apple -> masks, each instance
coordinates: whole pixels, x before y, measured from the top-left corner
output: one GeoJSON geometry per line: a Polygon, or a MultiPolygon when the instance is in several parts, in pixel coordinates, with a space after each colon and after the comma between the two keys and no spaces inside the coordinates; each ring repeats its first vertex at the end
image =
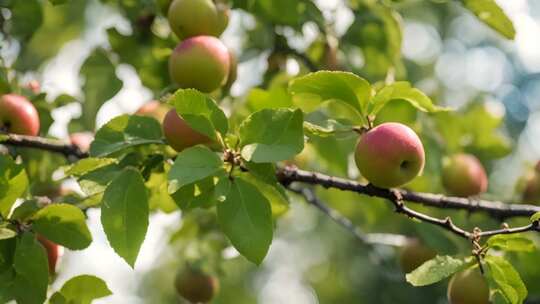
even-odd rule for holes
{"type": "Polygon", "coordinates": [[[165,116],[169,111],[171,107],[165,104],[159,102],[159,101],[154,100],[145,104],[138,109],[135,113],[137,115],[152,117],[159,121],[161,123],[162,123],[165,116]]]}
{"type": "Polygon", "coordinates": [[[203,35],[213,36],[217,37],[221,35],[227,27],[229,19],[229,9],[224,3],[215,3],[211,0],[175,0],[169,5],[168,16],[169,24],[173,32],[181,39],[203,35]]]}
{"type": "Polygon", "coordinates": [[[90,132],[77,132],[79,133],[74,133],[69,136],[70,142],[74,145],[78,147],[82,152],[86,152],[89,151],[91,143],[93,142],[94,138],[94,134],[90,132]]]}
{"type": "Polygon", "coordinates": [[[198,132],[190,127],[177,113],[175,109],[171,109],[166,115],[162,124],[165,137],[170,146],[174,149],[179,152],[189,147],[201,144],[211,145],[213,142],[210,138],[205,135],[198,132]]]}
{"type": "Polygon", "coordinates": [[[169,71],[172,80],[182,88],[193,88],[207,93],[215,90],[226,83],[230,65],[230,55],[226,46],[217,38],[210,36],[197,36],[186,40],[180,43],[174,50],[169,59],[169,71]]]}
{"type": "Polygon", "coordinates": [[[403,247],[400,253],[400,258],[399,262],[402,269],[405,273],[409,273],[416,269],[427,261],[433,259],[437,254],[437,252],[421,243],[421,241],[417,239],[410,239],[403,247]]]}
{"type": "Polygon", "coordinates": [[[483,277],[478,268],[471,268],[455,274],[451,279],[448,286],[447,294],[448,300],[450,304],[489,304],[489,288],[484,277],[483,277]]]}
{"type": "Polygon", "coordinates": [[[41,235],[37,235],[38,240],[46,250],[48,258],[49,269],[50,275],[55,274],[56,270],[56,267],[60,258],[62,254],[62,247],[55,243],[47,239],[41,235]]]}
{"type": "Polygon", "coordinates": [[[22,135],[37,136],[39,132],[40,124],[39,114],[34,106],[26,97],[15,94],[7,94],[0,97],[0,131],[22,135]]]}
{"type": "Polygon", "coordinates": [[[212,300],[219,291],[219,281],[217,277],[207,274],[200,270],[190,267],[179,269],[174,284],[179,295],[192,303],[206,303],[212,300]]]}
{"type": "Polygon", "coordinates": [[[463,197],[467,197],[480,194],[486,191],[487,189],[488,182],[486,173],[480,161],[474,156],[470,154],[459,153],[447,158],[443,161],[442,176],[442,183],[446,190],[452,195],[463,197]]]}
{"type": "Polygon", "coordinates": [[[385,188],[397,187],[407,183],[416,177],[423,169],[425,161],[425,155],[423,146],[421,141],[415,132],[411,129],[403,124],[390,122],[391,123],[384,123],[368,131],[361,136],[356,148],[355,155],[356,165],[363,176],[372,184],[378,187],[385,188]]]}

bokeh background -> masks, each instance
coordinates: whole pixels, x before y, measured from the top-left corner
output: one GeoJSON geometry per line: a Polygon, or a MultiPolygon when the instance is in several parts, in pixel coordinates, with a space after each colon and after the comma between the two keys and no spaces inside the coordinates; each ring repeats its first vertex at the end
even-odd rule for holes
{"type": "MultiPolygon", "coordinates": [[[[489,170],[490,189],[486,197],[510,201],[517,201],[516,186],[520,177],[540,156],[540,0],[503,0],[497,1],[515,24],[516,40],[506,40],[480,22],[456,1],[405,0],[392,2],[402,16],[403,39],[401,67],[395,71],[397,78],[406,78],[440,104],[458,109],[459,113],[427,120],[406,105],[398,103],[383,113],[379,119],[404,121],[421,133],[428,153],[428,164],[425,174],[410,186],[416,190],[443,192],[439,179],[440,159],[448,153],[464,150],[478,155],[489,170]],[[441,134],[442,140],[433,134],[434,129],[441,134]]],[[[295,199],[288,212],[278,221],[274,240],[268,256],[260,267],[255,267],[231,249],[224,252],[221,293],[215,303],[307,304],[324,303],[445,303],[445,282],[422,288],[414,288],[407,284],[397,261],[398,249],[384,245],[366,246],[305,202],[295,199]]],[[[0,55],[8,65],[16,65],[28,71],[22,81],[39,80],[50,101],[62,94],[82,96],[80,66],[96,47],[110,49],[107,29],[113,28],[125,36],[133,32],[133,25],[116,5],[95,0],[74,0],[57,8],[45,3],[43,25],[33,36],[28,47],[22,51],[16,41],[1,40],[0,55]]],[[[54,286],[59,287],[68,279],[78,274],[95,274],[106,281],[114,295],[95,303],[180,303],[173,290],[172,282],[176,269],[189,253],[189,242],[170,239],[185,230],[185,217],[179,212],[156,212],[152,217],[148,233],[134,271],[110,247],[99,223],[99,210],[91,210],[88,215],[94,242],[87,250],[65,253],[54,286]]],[[[268,65],[272,38],[261,35],[257,18],[241,10],[233,10],[230,24],[222,39],[240,58],[238,79],[232,88],[228,108],[256,107],[251,89],[260,86],[274,98],[283,97],[278,88],[284,87],[287,79],[305,71],[302,63],[293,57],[285,58],[280,75],[268,75],[268,65]]],[[[467,244],[437,229],[414,223],[393,213],[389,206],[375,199],[332,191],[319,191],[320,196],[366,231],[420,235],[426,243],[445,253],[467,253],[467,244]]],[[[331,30],[341,44],[338,59],[344,69],[355,71],[371,80],[383,80],[385,75],[365,69],[373,64],[350,39],[354,18],[348,2],[337,0],[316,0],[331,30]]],[[[143,104],[156,97],[155,91],[145,87],[133,65],[118,63],[115,74],[122,82],[122,89],[102,106],[97,115],[97,127],[120,114],[134,112],[143,104]]],[[[338,141],[323,140],[311,142],[297,161],[300,167],[356,178],[358,174],[351,165],[349,152],[355,139],[347,138],[338,141]]],[[[321,32],[312,22],[307,22],[296,32],[285,26],[278,28],[279,34],[287,38],[289,45],[300,52],[311,52],[321,32]]],[[[81,115],[81,105],[74,103],[54,110],[49,136],[67,138],[69,121],[81,115]]],[[[540,270],[538,254],[528,254],[515,259],[537,262],[517,264],[533,298],[540,296],[540,270]]],[[[448,214],[469,226],[495,227],[500,224],[483,216],[457,212],[432,211],[433,214],[448,214]]],[[[157,30],[164,19],[160,17],[155,21],[157,30]]]]}

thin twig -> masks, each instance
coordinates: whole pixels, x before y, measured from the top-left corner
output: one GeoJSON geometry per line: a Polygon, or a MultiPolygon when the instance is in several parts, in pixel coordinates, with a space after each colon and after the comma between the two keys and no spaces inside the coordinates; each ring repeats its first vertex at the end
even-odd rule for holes
{"type": "MultiPolygon", "coordinates": [[[[403,200],[443,209],[454,209],[467,210],[471,212],[478,212],[482,211],[500,219],[514,217],[521,217],[530,216],[540,211],[540,207],[531,205],[511,204],[497,201],[479,200],[472,201],[466,198],[450,197],[438,194],[414,192],[402,189],[384,189],[375,187],[371,185],[364,185],[355,181],[327,175],[320,173],[301,170],[295,167],[280,168],[276,174],[278,179],[283,185],[288,186],[294,182],[299,182],[331,188],[354,192],[370,196],[384,198],[392,202],[396,208],[396,211],[417,219],[445,228],[463,237],[470,238],[471,233],[456,226],[449,218],[439,219],[414,210],[404,205],[403,200]]],[[[62,141],[44,138],[11,134],[0,134],[0,144],[6,145],[39,149],[62,154],[80,159],[89,157],[88,153],[82,152],[77,146],[62,141]]],[[[540,231],[538,221],[522,227],[500,229],[480,232],[479,237],[485,237],[500,234],[508,234],[532,231],[540,231]]]]}
{"type": "Polygon", "coordinates": [[[22,147],[39,149],[62,154],[67,157],[72,156],[80,159],[89,157],[88,153],[81,151],[77,146],[67,142],[58,140],[50,139],[39,137],[21,135],[13,134],[0,134],[0,144],[11,146],[15,146],[22,147]],[[3,136],[8,137],[2,141],[3,136]]]}
{"type": "Polygon", "coordinates": [[[303,196],[305,200],[326,215],[335,222],[343,227],[354,235],[354,237],[363,243],[373,245],[373,244],[393,246],[399,247],[404,246],[407,241],[407,237],[399,234],[379,233],[365,233],[360,228],[355,225],[346,217],[341,214],[337,211],[331,208],[324,203],[317,197],[312,189],[308,188],[304,188],[288,187],[289,190],[303,196]]]}

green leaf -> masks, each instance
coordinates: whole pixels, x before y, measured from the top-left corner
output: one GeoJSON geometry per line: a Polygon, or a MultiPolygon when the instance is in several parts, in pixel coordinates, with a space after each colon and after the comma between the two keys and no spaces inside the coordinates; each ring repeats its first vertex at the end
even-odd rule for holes
{"type": "Polygon", "coordinates": [[[530,252],[534,251],[536,247],[533,241],[518,234],[512,234],[510,235],[495,235],[488,239],[487,244],[490,247],[498,249],[505,251],[526,252],[530,252]]]}
{"type": "Polygon", "coordinates": [[[178,155],[168,175],[169,185],[168,189],[169,193],[173,193],[184,186],[196,182],[205,178],[223,171],[223,162],[216,153],[203,146],[196,146],[184,150],[180,153],[178,155]]]}
{"type": "Polygon", "coordinates": [[[112,164],[107,166],[106,166],[90,172],[84,175],[79,178],[79,184],[82,190],[87,196],[92,196],[104,192],[109,183],[113,181],[122,171],[122,167],[117,164],[112,164]]]}
{"type": "Polygon", "coordinates": [[[260,264],[266,255],[272,240],[273,231],[271,209],[269,202],[264,196],[255,186],[241,178],[235,178],[230,184],[229,191],[224,201],[218,204],[217,210],[218,214],[218,220],[223,231],[237,250],[250,261],[256,264],[260,264]]]}
{"type": "Polygon", "coordinates": [[[83,212],[78,208],[72,205],[66,204],[51,204],[40,210],[33,216],[33,227],[35,231],[43,235],[48,239],[63,246],[73,250],[80,250],[89,246],[92,241],[92,237],[88,229],[83,212]]]}
{"type": "Polygon", "coordinates": [[[47,256],[44,248],[37,240],[33,234],[29,233],[25,233],[17,243],[14,259],[14,267],[16,274],[13,290],[15,298],[19,304],[40,304],[44,303],[46,298],[49,275],[47,256]]]}
{"type": "Polygon", "coordinates": [[[11,16],[12,24],[11,33],[15,36],[23,40],[27,40],[31,38],[31,37],[43,23],[43,13],[42,6],[40,2],[36,0],[26,0],[24,1],[14,1],[14,5],[11,9],[11,16]]]}
{"type": "Polygon", "coordinates": [[[97,131],[95,138],[91,145],[90,154],[94,157],[103,157],[127,148],[140,145],[155,144],[163,144],[161,126],[154,118],[132,115],[122,115],[111,120],[97,131]]]}
{"type": "Polygon", "coordinates": [[[285,160],[291,158],[302,151],[304,147],[303,120],[303,114],[301,110],[280,109],[278,110],[266,109],[254,113],[244,120],[241,125],[239,130],[242,149],[242,155],[246,160],[259,163],[274,162],[285,160]]]}
{"type": "Polygon", "coordinates": [[[504,12],[497,4],[495,0],[462,0],[463,5],[475,15],[483,22],[496,31],[508,39],[514,39],[516,34],[515,29],[512,22],[504,12]]]}
{"type": "Polygon", "coordinates": [[[150,190],[149,202],[150,210],[160,209],[162,211],[166,213],[170,213],[175,211],[178,209],[174,201],[168,193],[168,183],[167,177],[168,171],[163,172],[153,172],[148,179],[146,183],[147,188],[150,190]]]}
{"type": "Polygon", "coordinates": [[[39,199],[32,199],[30,200],[26,200],[15,208],[10,216],[10,219],[15,220],[22,222],[29,220],[36,212],[40,210],[43,206],[38,200],[39,199]]]}
{"type": "Polygon", "coordinates": [[[53,304],[90,304],[93,300],[113,295],[103,280],[97,277],[89,275],[80,275],[69,280],[65,283],[62,288],[51,297],[50,303],[53,304]]]}
{"type": "Polygon", "coordinates": [[[325,122],[326,126],[321,126],[305,121],[304,124],[304,129],[305,133],[311,135],[311,136],[326,137],[336,136],[337,133],[353,133],[353,127],[349,125],[344,125],[337,121],[332,119],[330,119],[325,122]]]}
{"type": "Polygon", "coordinates": [[[220,132],[224,136],[228,130],[228,122],[227,118],[223,112],[210,97],[194,89],[180,89],[170,98],[169,102],[175,106],[177,112],[187,123],[190,127],[216,141],[216,131],[220,132]]]}
{"type": "Polygon", "coordinates": [[[459,259],[449,256],[436,256],[436,257],[426,262],[412,272],[406,275],[407,282],[414,286],[426,286],[440,281],[466,268],[472,264],[472,259],[459,259]]]}
{"type": "Polygon", "coordinates": [[[404,76],[406,72],[401,59],[402,33],[402,19],[398,12],[389,5],[374,1],[356,1],[354,21],[340,41],[341,47],[347,47],[352,51],[361,51],[364,64],[359,67],[361,73],[370,79],[383,79],[390,73],[395,73],[397,77],[404,76]]]}
{"type": "Polygon", "coordinates": [[[76,163],[68,167],[65,171],[65,175],[70,176],[79,176],[117,162],[117,160],[113,158],[86,158],[80,160],[76,163]]]}
{"type": "Polygon", "coordinates": [[[505,299],[508,303],[515,304],[521,304],[526,299],[528,292],[526,287],[518,273],[508,261],[503,258],[498,256],[489,255],[484,259],[487,263],[489,271],[487,276],[491,289],[496,289],[505,299]]]}
{"type": "Polygon", "coordinates": [[[540,221],[540,212],[539,212],[535,213],[535,214],[531,216],[530,220],[532,221],[530,222],[535,222],[540,221]]]}
{"type": "Polygon", "coordinates": [[[8,216],[15,201],[24,194],[28,186],[28,178],[23,165],[16,164],[9,156],[3,155],[0,154],[0,214],[5,217],[8,216]]]}
{"type": "Polygon", "coordinates": [[[82,106],[82,112],[81,121],[86,130],[94,130],[95,126],[95,121],[96,115],[103,104],[117,94],[122,87],[122,81],[116,75],[116,68],[108,57],[107,52],[102,49],[96,49],[85,61],[81,68],[80,73],[84,78],[84,84],[82,88],[85,97],[82,106]]]}
{"type": "Polygon", "coordinates": [[[116,178],[112,182],[107,188],[103,197],[101,208],[101,222],[108,239],[111,246],[129,265],[133,267],[146,234],[148,225],[149,210],[147,190],[142,177],[139,172],[133,169],[126,169],[116,178]]]}
{"type": "Polygon", "coordinates": [[[17,232],[14,231],[8,228],[2,227],[0,227],[0,241],[3,240],[10,239],[16,236],[17,236],[17,232]]]}
{"type": "Polygon", "coordinates": [[[289,87],[289,91],[293,96],[295,102],[301,105],[306,112],[311,112],[311,109],[319,107],[321,103],[332,100],[344,103],[352,108],[358,113],[360,121],[365,122],[365,117],[367,113],[367,106],[372,94],[371,86],[366,80],[352,73],[346,72],[319,71],[292,80],[289,87]],[[307,108],[304,104],[311,104],[307,108]]]}
{"type": "Polygon", "coordinates": [[[397,82],[390,85],[386,86],[376,93],[369,105],[369,115],[375,115],[389,102],[393,100],[403,100],[408,102],[417,109],[424,112],[435,112],[444,111],[449,110],[433,105],[431,99],[418,89],[414,88],[407,82],[397,82]]]}

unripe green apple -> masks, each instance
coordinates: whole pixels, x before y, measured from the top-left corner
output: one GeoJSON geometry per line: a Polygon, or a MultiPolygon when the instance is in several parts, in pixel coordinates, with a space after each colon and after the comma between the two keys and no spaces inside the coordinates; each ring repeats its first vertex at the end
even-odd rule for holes
{"type": "Polygon", "coordinates": [[[39,116],[37,111],[33,104],[25,97],[17,94],[7,94],[0,97],[0,130],[10,133],[33,136],[37,136],[39,132],[40,124],[39,116]]]}
{"type": "Polygon", "coordinates": [[[370,130],[361,136],[356,148],[355,155],[355,160],[359,170],[364,177],[373,185],[383,188],[388,188],[400,186],[407,183],[413,179],[422,171],[425,161],[425,156],[422,142],[414,131],[405,125],[397,123],[384,123],[370,130]]]}
{"type": "Polygon", "coordinates": [[[401,251],[400,256],[400,265],[404,273],[409,273],[417,268],[427,261],[433,259],[437,255],[436,251],[424,245],[417,239],[413,239],[408,241],[401,251]]]}
{"type": "Polygon", "coordinates": [[[91,143],[93,142],[94,138],[94,134],[90,132],[78,132],[76,133],[70,134],[69,138],[71,143],[79,148],[82,152],[86,152],[89,151],[91,143]]]}
{"type": "Polygon", "coordinates": [[[61,246],[51,241],[40,235],[36,235],[38,240],[46,250],[48,259],[49,271],[50,275],[55,274],[56,270],[56,267],[60,257],[62,254],[61,246]]]}
{"type": "Polygon", "coordinates": [[[175,287],[179,295],[192,303],[207,303],[213,299],[219,291],[219,281],[217,277],[205,273],[202,271],[189,267],[178,270],[175,280],[175,287]]]}
{"type": "Polygon", "coordinates": [[[448,286],[447,294],[448,300],[450,304],[489,304],[489,288],[484,277],[483,277],[478,268],[473,268],[455,274],[451,279],[448,286]]]}
{"type": "Polygon", "coordinates": [[[169,111],[172,108],[166,104],[162,103],[158,102],[160,101],[153,100],[145,104],[138,109],[135,113],[137,115],[152,117],[159,121],[161,124],[163,121],[165,116],[169,111]]]}
{"type": "Polygon", "coordinates": [[[456,154],[444,160],[442,172],[442,183],[446,190],[452,195],[464,197],[467,197],[480,194],[486,191],[487,189],[488,182],[485,170],[481,163],[475,156],[469,154],[459,153],[461,154],[456,154]]]}
{"type": "Polygon", "coordinates": [[[177,46],[169,58],[169,71],[172,80],[182,88],[193,88],[207,93],[215,90],[226,83],[230,65],[230,56],[227,47],[217,38],[210,36],[197,36],[184,41],[177,46]]]}
{"type": "Polygon", "coordinates": [[[211,0],[175,0],[169,5],[168,16],[169,24],[173,32],[181,39],[197,36],[204,35],[219,37],[227,27],[229,19],[229,9],[224,3],[215,3],[211,0]]]}
{"type": "Polygon", "coordinates": [[[175,109],[171,109],[166,115],[163,121],[163,129],[165,137],[169,145],[174,149],[179,152],[187,148],[200,144],[205,144],[210,145],[213,141],[205,135],[198,132],[191,128],[177,113],[175,109]]]}

